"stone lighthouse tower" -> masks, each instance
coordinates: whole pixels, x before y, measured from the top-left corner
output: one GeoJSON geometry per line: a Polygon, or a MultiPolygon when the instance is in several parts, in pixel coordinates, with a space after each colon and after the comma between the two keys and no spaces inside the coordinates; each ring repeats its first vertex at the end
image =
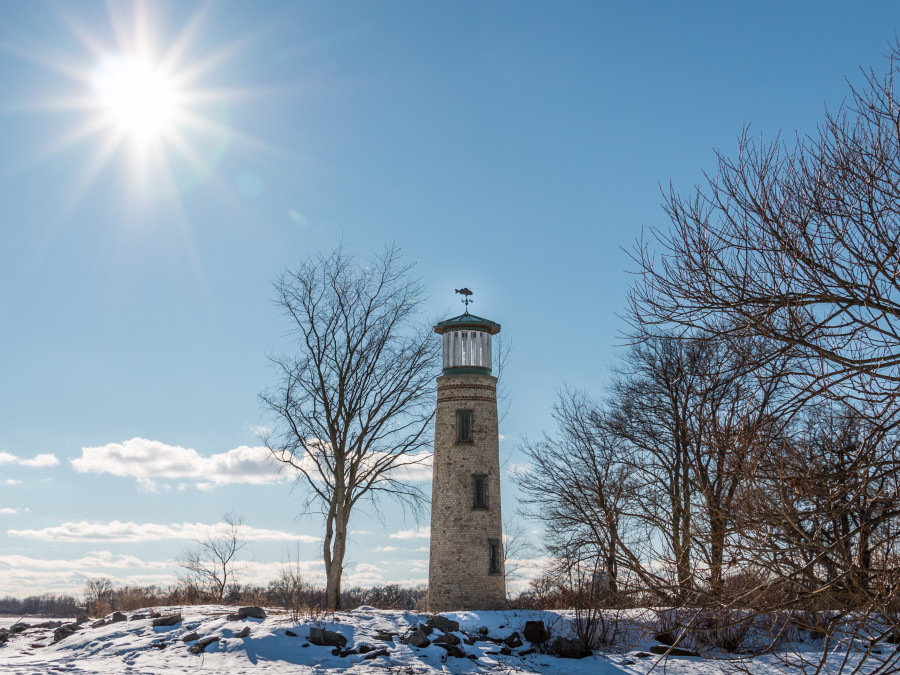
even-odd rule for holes
{"type": "Polygon", "coordinates": [[[500,495],[498,416],[495,377],[491,375],[491,338],[502,329],[497,323],[468,313],[468,289],[462,289],[466,299],[466,313],[436,324],[433,330],[443,337],[443,373],[437,380],[437,404],[435,421],[428,610],[432,612],[503,608],[506,600],[500,495]]]}

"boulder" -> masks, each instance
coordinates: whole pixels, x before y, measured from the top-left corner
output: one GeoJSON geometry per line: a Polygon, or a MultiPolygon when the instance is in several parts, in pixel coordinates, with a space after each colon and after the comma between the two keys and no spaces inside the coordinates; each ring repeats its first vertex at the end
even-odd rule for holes
{"type": "Polygon", "coordinates": [[[319,646],[326,646],[343,648],[347,642],[347,638],[339,633],[322,628],[310,627],[309,641],[313,644],[319,646]]]}
{"type": "Polygon", "coordinates": [[[248,618],[254,618],[264,620],[266,617],[266,612],[262,608],[253,606],[243,607],[239,608],[238,613],[241,619],[248,618]]]}
{"type": "Polygon", "coordinates": [[[66,624],[59,627],[54,630],[54,642],[58,642],[73,634],[80,629],[80,625],[72,623],[74,624],[66,624]]]}
{"type": "Polygon", "coordinates": [[[571,658],[576,659],[581,658],[589,653],[584,643],[579,639],[567,639],[562,637],[558,637],[551,643],[551,650],[559,656],[563,658],[571,658]]]}
{"type": "Polygon", "coordinates": [[[107,621],[105,619],[101,619],[91,624],[91,628],[98,628],[107,625],[107,621]]]}
{"type": "Polygon", "coordinates": [[[441,615],[435,615],[428,620],[426,624],[427,627],[439,630],[444,633],[459,631],[460,627],[458,622],[441,615]]]}
{"type": "Polygon", "coordinates": [[[182,621],[182,615],[179,613],[175,613],[152,619],[152,627],[163,627],[174,626],[182,621]]]}
{"type": "Polygon", "coordinates": [[[452,633],[446,633],[442,635],[437,637],[432,641],[436,644],[459,645],[462,640],[457,636],[452,633]]]}
{"type": "Polygon", "coordinates": [[[655,635],[653,638],[662,644],[672,646],[676,643],[676,637],[669,631],[665,631],[667,632],[662,632],[655,635]]]}
{"type": "Polygon", "coordinates": [[[245,638],[249,636],[250,632],[250,626],[245,626],[240,632],[235,635],[235,637],[240,638],[245,638]]]}
{"type": "Polygon", "coordinates": [[[285,635],[291,637],[297,637],[297,634],[291,630],[290,629],[286,629],[288,630],[285,630],[285,635]]]}
{"type": "Polygon", "coordinates": [[[189,642],[194,641],[199,639],[199,634],[196,632],[190,632],[181,638],[182,642],[189,642]]]}
{"type": "Polygon", "coordinates": [[[684,649],[662,645],[655,645],[650,648],[650,653],[669,656],[679,656],[696,657],[700,656],[698,653],[684,649]]]}
{"type": "Polygon", "coordinates": [[[198,654],[203,653],[208,646],[220,640],[219,636],[209,636],[198,641],[195,645],[191,646],[190,651],[191,654],[198,654]]]}
{"type": "Polygon", "coordinates": [[[381,641],[394,641],[395,634],[387,632],[379,632],[375,635],[374,639],[381,641]]]}
{"type": "Polygon", "coordinates": [[[550,637],[549,631],[546,628],[543,621],[527,621],[524,630],[524,639],[533,644],[541,644],[547,641],[550,637]]]}
{"type": "Polygon", "coordinates": [[[444,643],[439,643],[435,640],[435,644],[446,650],[449,657],[462,658],[466,658],[466,652],[460,647],[452,644],[444,643]]]}
{"type": "Polygon", "coordinates": [[[381,656],[388,656],[390,652],[386,649],[379,649],[379,650],[367,653],[364,657],[365,660],[372,660],[377,658],[381,656]]]}
{"type": "Polygon", "coordinates": [[[403,643],[419,648],[424,648],[430,645],[432,643],[422,631],[416,630],[409,635],[402,639],[403,643]]]}
{"type": "Polygon", "coordinates": [[[434,629],[430,626],[426,624],[420,624],[415,628],[427,636],[431,635],[434,629]]]}
{"type": "Polygon", "coordinates": [[[520,636],[518,632],[514,632],[513,634],[508,637],[503,641],[506,646],[512,649],[516,648],[521,647],[523,643],[520,636]]]}
{"type": "Polygon", "coordinates": [[[115,623],[125,621],[129,618],[123,613],[119,611],[115,611],[107,620],[108,623],[115,623]]]}

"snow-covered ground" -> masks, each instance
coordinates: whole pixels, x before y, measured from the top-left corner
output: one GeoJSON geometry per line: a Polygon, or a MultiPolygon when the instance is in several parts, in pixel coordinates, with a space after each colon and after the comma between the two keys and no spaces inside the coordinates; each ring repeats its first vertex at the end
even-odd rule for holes
{"type": "MultiPolygon", "coordinates": [[[[392,675],[498,672],[573,675],[601,673],[630,673],[642,675],[652,670],[679,675],[703,675],[735,669],[727,660],[699,657],[663,657],[646,653],[658,643],[633,623],[624,623],[614,646],[581,659],[566,659],[530,650],[529,642],[502,655],[502,645],[485,638],[507,638],[516,632],[523,636],[526,620],[542,620],[555,636],[571,634],[570,618],[566,613],[514,610],[490,612],[456,612],[443,615],[460,623],[459,638],[480,637],[474,644],[460,643],[466,657],[452,657],[436,643],[420,649],[403,643],[401,639],[430,617],[410,612],[377,610],[365,607],[331,616],[294,621],[282,610],[267,610],[266,619],[234,619],[235,607],[191,606],[155,609],[161,615],[180,613],[183,619],[174,625],[153,627],[149,610],[128,613],[130,619],[93,628],[86,622],[77,631],[54,644],[54,627],[32,628],[13,634],[0,650],[0,673],[22,675],[61,673],[131,674],[222,673],[232,674],[381,672],[392,675]],[[365,653],[333,654],[331,647],[312,645],[309,640],[310,627],[323,627],[346,637],[345,651],[386,650],[386,654],[367,659],[365,653]],[[190,652],[199,640],[182,640],[194,632],[198,639],[219,637],[198,655],[190,652]]],[[[753,673],[800,672],[770,655],[741,661],[740,666],[753,673]]],[[[794,655],[815,659],[823,646],[812,643],[795,647],[794,655]]],[[[836,653],[828,672],[839,672],[840,654],[836,653]]],[[[41,624],[47,619],[28,619],[24,623],[41,624]]],[[[16,620],[3,619],[0,626],[11,626],[16,620]]],[[[442,633],[437,629],[430,637],[434,639],[442,633]]]]}

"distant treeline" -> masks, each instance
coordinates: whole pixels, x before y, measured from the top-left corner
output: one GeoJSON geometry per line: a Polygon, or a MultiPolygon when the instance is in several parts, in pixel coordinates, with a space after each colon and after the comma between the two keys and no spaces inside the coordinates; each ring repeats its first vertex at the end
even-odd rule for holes
{"type": "MultiPolygon", "coordinates": [[[[93,616],[103,615],[111,611],[129,611],[155,606],[215,603],[209,594],[193,586],[178,583],[168,587],[150,586],[134,586],[114,587],[109,579],[102,578],[88,579],[84,596],[76,597],[71,595],[47,593],[23,598],[7,596],[0,599],[0,615],[73,616],[88,613],[93,616]]],[[[270,607],[290,607],[299,605],[310,609],[325,608],[325,589],[310,586],[289,589],[279,582],[272,582],[268,586],[232,585],[223,602],[234,605],[258,605],[270,607]]],[[[412,588],[390,584],[368,588],[353,588],[342,591],[342,606],[347,609],[366,605],[381,609],[393,609],[412,610],[427,591],[424,585],[412,588]]]]}

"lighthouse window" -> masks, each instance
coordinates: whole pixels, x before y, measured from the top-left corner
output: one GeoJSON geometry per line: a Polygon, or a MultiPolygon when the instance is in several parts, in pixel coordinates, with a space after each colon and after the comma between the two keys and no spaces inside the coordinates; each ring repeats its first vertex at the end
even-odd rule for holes
{"type": "Polygon", "coordinates": [[[472,411],[466,410],[457,411],[458,433],[458,442],[472,442],[472,411]]]}
{"type": "Polygon", "coordinates": [[[494,574],[500,574],[500,543],[498,539],[489,539],[489,554],[490,558],[489,563],[489,573],[494,574]]]}
{"type": "Polygon", "coordinates": [[[486,475],[473,475],[473,508],[480,509],[487,509],[486,483],[486,475]]]}

